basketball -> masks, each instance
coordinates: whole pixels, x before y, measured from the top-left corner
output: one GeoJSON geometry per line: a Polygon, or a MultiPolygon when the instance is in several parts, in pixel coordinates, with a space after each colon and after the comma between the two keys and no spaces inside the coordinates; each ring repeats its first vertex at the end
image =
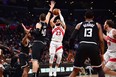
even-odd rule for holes
{"type": "Polygon", "coordinates": [[[54,15],[59,15],[59,9],[54,9],[53,12],[54,15]]]}

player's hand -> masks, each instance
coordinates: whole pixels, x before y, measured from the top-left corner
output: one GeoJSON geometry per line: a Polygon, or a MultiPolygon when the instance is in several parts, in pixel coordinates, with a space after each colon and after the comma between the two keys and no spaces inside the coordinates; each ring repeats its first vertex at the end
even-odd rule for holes
{"type": "Polygon", "coordinates": [[[25,26],[23,25],[25,24],[21,23],[22,26],[25,26]]]}
{"type": "Polygon", "coordinates": [[[61,14],[61,10],[59,9],[58,13],[59,11],[59,14],[61,14]]]}
{"type": "Polygon", "coordinates": [[[54,19],[55,18],[59,15],[53,15],[54,19]]]}
{"type": "Polygon", "coordinates": [[[54,8],[56,2],[55,1],[51,1],[50,6],[49,4],[50,8],[54,8]]]}
{"type": "Polygon", "coordinates": [[[30,29],[27,29],[27,34],[29,34],[29,32],[30,32],[32,28],[28,28],[30,29]]]}
{"type": "Polygon", "coordinates": [[[71,51],[70,49],[67,60],[69,62],[71,62],[71,60],[73,57],[72,49],[71,51]]]}
{"type": "Polygon", "coordinates": [[[26,33],[28,33],[29,30],[27,29],[23,23],[21,23],[23,28],[26,33]]]}

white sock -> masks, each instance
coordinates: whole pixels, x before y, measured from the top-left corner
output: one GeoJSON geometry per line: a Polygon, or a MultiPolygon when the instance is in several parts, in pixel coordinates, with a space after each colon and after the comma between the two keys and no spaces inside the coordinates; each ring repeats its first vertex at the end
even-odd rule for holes
{"type": "Polygon", "coordinates": [[[54,72],[57,72],[58,66],[55,66],[55,68],[54,72]]]}
{"type": "Polygon", "coordinates": [[[52,72],[52,67],[50,67],[50,72],[52,72]]]}

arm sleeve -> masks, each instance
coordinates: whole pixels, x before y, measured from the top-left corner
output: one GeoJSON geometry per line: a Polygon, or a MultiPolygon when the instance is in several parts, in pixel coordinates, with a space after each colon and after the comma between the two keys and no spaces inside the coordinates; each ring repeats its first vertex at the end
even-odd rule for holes
{"type": "Polygon", "coordinates": [[[63,14],[58,15],[60,16],[60,19],[65,26],[65,24],[64,19],[62,15],[63,14]]]}
{"type": "Polygon", "coordinates": [[[74,49],[74,47],[75,39],[78,33],[78,31],[79,30],[75,29],[72,34],[69,40],[69,49],[72,49],[70,50],[74,49]]]}

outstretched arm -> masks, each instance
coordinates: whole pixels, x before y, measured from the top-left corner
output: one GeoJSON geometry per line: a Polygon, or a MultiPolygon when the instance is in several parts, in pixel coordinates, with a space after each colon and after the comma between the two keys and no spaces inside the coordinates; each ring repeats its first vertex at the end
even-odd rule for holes
{"type": "Polygon", "coordinates": [[[25,46],[27,44],[27,40],[26,39],[28,38],[30,30],[32,29],[30,27],[28,34],[27,32],[22,40],[22,44],[25,46]]]}
{"type": "Polygon", "coordinates": [[[61,23],[64,28],[65,29],[66,29],[66,25],[63,17],[61,13],[61,10],[59,10],[59,16],[62,23],[61,23]]]}
{"type": "Polygon", "coordinates": [[[51,19],[50,22],[50,26],[53,28],[55,26],[54,19],[58,16],[54,15],[51,19]]]}
{"type": "Polygon", "coordinates": [[[70,50],[72,50],[74,45],[75,39],[78,34],[78,33],[81,23],[77,24],[74,30],[71,35],[70,39],[69,40],[69,46],[70,50]]]}
{"type": "Polygon", "coordinates": [[[27,33],[28,33],[30,29],[27,29],[23,23],[22,22],[22,26],[26,34],[27,33]]]}
{"type": "Polygon", "coordinates": [[[77,24],[72,34],[71,35],[70,39],[69,40],[69,50],[68,61],[70,61],[73,53],[74,43],[75,43],[75,39],[78,33],[78,31],[80,27],[81,23],[80,23],[78,24],[77,24]]]}
{"type": "Polygon", "coordinates": [[[53,1],[51,1],[50,7],[49,11],[46,16],[46,22],[48,25],[52,11],[55,5],[55,2],[53,1]]]}

